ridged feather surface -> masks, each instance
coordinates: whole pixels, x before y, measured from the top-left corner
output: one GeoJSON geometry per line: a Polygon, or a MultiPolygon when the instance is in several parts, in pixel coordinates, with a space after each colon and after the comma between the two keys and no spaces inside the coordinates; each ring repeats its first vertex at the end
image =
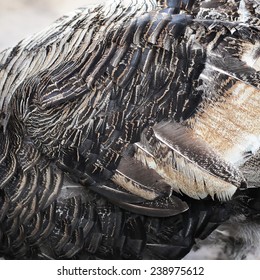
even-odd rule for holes
{"type": "Polygon", "coordinates": [[[204,238],[220,223],[234,213],[232,195],[242,186],[251,185],[258,186],[259,181],[250,171],[258,157],[257,152],[260,145],[259,114],[260,67],[259,2],[248,0],[190,1],[116,0],[91,9],[82,8],[56,22],[50,27],[0,54],[0,110],[1,116],[0,141],[0,251],[6,258],[113,258],[130,259],[153,258],[168,259],[182,258],[190,249],[197,238],[204,238]]]}

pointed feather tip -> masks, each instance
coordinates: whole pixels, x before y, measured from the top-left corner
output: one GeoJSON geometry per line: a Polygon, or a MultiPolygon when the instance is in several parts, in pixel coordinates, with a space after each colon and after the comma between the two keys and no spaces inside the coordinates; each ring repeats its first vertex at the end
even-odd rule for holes
{"type": "Polygon", "coordinates": [[[176,196],[166,197],[156,199],[152,201],[147,200],[141,197],[131,193],[125,190],[115,186],[101,185],[97,185],[93,186],[89,186],[89,189],[99,194],[104,197],[111,202],[121,208],[134,213],[141,215],[149,216],[154,217],[168,217],[177,215],[184,212],[188,210],[189,208],[188,204],[180,198],[176,196]]]}
{"type": "Polygon", "coordinates": [[[160,199],[153,201],[146,201],[142,203],[129,203],[121,201],[116,201],[110,200],[114,203],[120,207],[124,209],[140,215],[155,217],[169,217],[177,215],[187,211],[189,208],[188,204],[186,202],[175,196],[171,196],[173,197],[160,199]]]}
{"type": "Polygon", "coordinates": [[[231,199],[237,190],[238,189],[234,186],[231,186],[231,187],[224,190],[220,192],[218,192],[216,193],[217,199],[224,202],[225,201],[231,200],[231,199]]]}

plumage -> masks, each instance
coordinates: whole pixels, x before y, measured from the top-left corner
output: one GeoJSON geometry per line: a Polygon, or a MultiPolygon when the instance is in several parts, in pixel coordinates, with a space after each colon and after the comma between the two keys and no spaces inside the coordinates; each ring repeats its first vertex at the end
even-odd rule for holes
{"type": "Polygon", "coordinates": [[[197,239],[204,239],[220,224],[241,216],[258,224],[260,191],[252,191],[251,187],[259,188],[259,178],[253,170],[257,170],[260,142],[258,96],[260,89],[259,57],[260,35],[259,3],[254,0],[193,0],[171,1],[139,0],[134,1],[116,0],[90,9],[82,8],[60,19],[43,31],[0,53],[0,176],[0,253],[6,258],[66,258],[137,259],[150,258],[171,259],[182,258],[189,252],[197,239]]]}

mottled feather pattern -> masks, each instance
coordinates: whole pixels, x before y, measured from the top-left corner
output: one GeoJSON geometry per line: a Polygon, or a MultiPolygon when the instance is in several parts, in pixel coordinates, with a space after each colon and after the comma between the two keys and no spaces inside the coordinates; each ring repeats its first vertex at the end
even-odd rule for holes
{"type": "Polygon", "coordinates": [[[16,47],[0,52],[0,109],[1,115],[0,142],[0,254],[7,258],[73,258],[96,259],[173,259],[185,257],[197,238],[205,238],[221,223],[234,216],[256,208],[242,199],[252,194],[243,189],[246,185],[258,187],[259,179],[252,177],[251,165],[257,160],[259,116],[259,22],[257,1],[245,0],[193,1],[116,0],[91,9],[82,8],[60,19],[42,32],[22,41],[16,47]],[[229,110],[237,112],[232,119],[229,110]],[[239,121],[244,115],[245,123],[239,121]]]}

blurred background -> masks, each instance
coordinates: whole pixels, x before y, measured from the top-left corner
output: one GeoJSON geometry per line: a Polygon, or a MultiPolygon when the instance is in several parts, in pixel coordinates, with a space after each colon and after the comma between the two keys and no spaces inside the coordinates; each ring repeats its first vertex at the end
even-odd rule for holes
{"type": "Polygon", "coordinates": [[[90,5],[93,5],[104,2],[106,0],[0,0],[0,51],[6,48],[14,45],[19,41],[30,35],[42,30],[44,28],[63,15],[68,13],[79,7],[90,5]]]}

